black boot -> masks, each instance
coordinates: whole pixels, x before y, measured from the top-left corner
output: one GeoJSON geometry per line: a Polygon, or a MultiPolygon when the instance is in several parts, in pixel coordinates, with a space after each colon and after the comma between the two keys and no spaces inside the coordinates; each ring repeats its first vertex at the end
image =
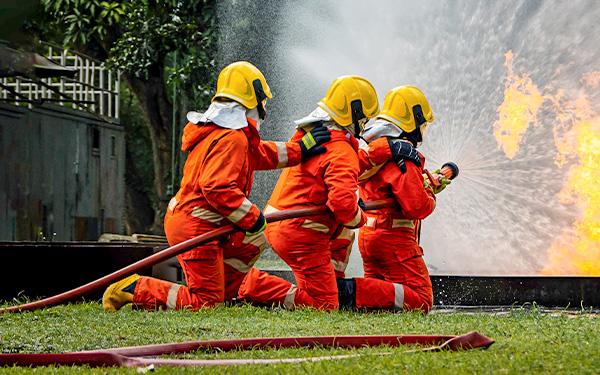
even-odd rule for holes
{"type": "Polygon", "coordinates": [[[355,279],[351,278],[350,279],[340,278],[336,278],[338,290],[339,306],[340,309],[356,310],[356,284],[355,279]]]}

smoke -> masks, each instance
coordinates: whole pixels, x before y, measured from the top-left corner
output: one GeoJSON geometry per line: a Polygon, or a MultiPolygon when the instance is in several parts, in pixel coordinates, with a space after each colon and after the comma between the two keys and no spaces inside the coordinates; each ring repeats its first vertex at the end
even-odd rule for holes
{"type": "MultiPolygon", "coordinates": [[[[547,251],[557,236],[576,222],[581,214],[578,206],[563,203],[557,198],[568,175],[568,168],[560,168],[555,164],[556,148],[552,129],[555,118],[545,108],[537,111],[536,123],[523,134],[511,160],[496,143],[494,128],[504,96],[506,74],[504,53],[510,50],[519,58],[514,61],[514,71],[524,72],[540,87],[557,87],[576,91],[586,73],[600,70],[600,7],[595,1],[547,2],[526,0],[497,2],[451,1],[422,2],[385,0],[376,1],[301,1],[259,5],[270,17],[258,15],[270,32],[259,39],[264,46],[260,59],[272,85],[275,96],[265,138],[284,139],[292,132],[291,120],[310,112],[335,77],[344,74],[361,74],[373,82],[381,99],[391,87],[412,83],[426,92],[436,116],[436,122],[430,127],[422,151],[431,170],[450,160],[460,165],[461,173],[448,189],[439,195],[436,212],[423,223],[422,242],[426,260],[433,274],[538,274],[549,260],[547,251]]],[[[273,177],[261,179],[259,175],[259,195],[266,198],[272,189],[273,177]]],[[[237,12],[243,11],[242,3],[234,1],[220,7],[228,10],[233,3],[237,12]]],[[[236,35],[243,40],[255,39],[255,34],[236,35]]],[[[599,94],[597,90],[589,99],[598,104],[599,94]]]]}

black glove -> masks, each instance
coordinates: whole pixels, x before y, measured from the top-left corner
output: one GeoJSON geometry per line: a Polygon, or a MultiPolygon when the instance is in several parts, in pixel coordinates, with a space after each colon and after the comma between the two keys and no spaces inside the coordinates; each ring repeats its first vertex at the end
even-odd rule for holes
{"type": "Polygon", "coordinates": [[[405,161],[409,161],[420,167],[422,166],[420,157],[416,148],[409,143],[396,138],[391,138],[387,138],[391,152],[392,156],[392,160],[400,167],[402,173],[406,173],[406,168],[405,161]]]}
{"type": "Polygon", "coordinates": [[[331,139],[331,135],[329,129],[321,125],[318,125],[303,136],[299,142],[301,148],[302,160],[305,160],[313,156],[321,154],[325,152],[326,148],[322,144],[329,141],[331,139]]]}
{"type": "Polygon", "coordinates": [[[361,199],[363,198],[359,198],[358,200],[358,204],[359,208],[363,211],[366,211],[366,206],[363,200],[361,199]]]}
{"type": "Polygon", "coordinates": [[[255,235],[262,232],[266,229],[267,224],[264,215],[261,213],[259,217],[253,226],[247,230],[246,235],[255,235]]]}

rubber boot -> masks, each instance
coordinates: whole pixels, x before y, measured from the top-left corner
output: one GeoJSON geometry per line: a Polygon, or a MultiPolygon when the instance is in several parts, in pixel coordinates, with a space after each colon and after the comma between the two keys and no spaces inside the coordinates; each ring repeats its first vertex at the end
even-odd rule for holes
{"type": "Polygon", "coordinates": [[[117,311],[126,304],[132,303],[135,287],[140,277],[138,274],[134,274],[124,279],[110,285],[103,294],[102,303],[105,311],[117,311]]]}
{"type": "Polygon", "coordinates": [[[343,309],[356,310],[356,284],[355,279],[351,278],[349,279],[343,278],[336,278],[338,290],[339,308],[343,309]]]}

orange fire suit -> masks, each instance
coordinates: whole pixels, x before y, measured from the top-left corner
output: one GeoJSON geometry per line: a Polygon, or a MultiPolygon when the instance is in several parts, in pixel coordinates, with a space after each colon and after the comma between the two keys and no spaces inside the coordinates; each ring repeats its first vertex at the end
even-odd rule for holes
{"type": "MultiPolygon", "coordinates": [[[[260,304],[282,304],[286,307],[309,306],[326,310],[338,309],[338,298],[336,276],[333,263],[347,263],[347,249],[353,233],[343,229],[361,227],[366,221],[366,216],[357,204],[357,184],[360,170],[388,160],[391,156],[387,142],[373,143],[368,152],[358,148],[358,142],[346,130],[333,130],[330,141],[326,145],[327,151],[299,165],[283,171],[264,213],[290,209],[307,208],[326,205],[331,211],[327,214],[288,220],[269,224],[266,231],[267,238],[273,249],[291,268],[295,276],[297,285],[253,268],[246,276],[239,290],[239,297],[260,304]]],[[[291,139],[298,140],[303,136],[304,132],[300,130],[291,139]]],[[[338,270],[339,275],[344,275],[338,270]]]]}
{"type": "Polygon", "coordinates": [[[430,311],[433,301],[432,286],[423,257],[423,251],[418,242],[418,233],[420,221],[432,213],[435,207],[435,196],[431,189],[424,187],[423,170],[424,158],[421,154],[422,166],[406,162],[407,171],[403,174],[396,164],[388,163],[369,179],[360,183],[360,197],[366,201],[393,198],[398,203],[398,207],[367,212],[367,223],[359,230],[359,246],[364,266],[364,278],[356,278],[356,308],[377,309],[397,309],[430,311]]]}
{"type": "MultiPolygon", "coordinates": [[[[211,123],[195,125],[189,122],[184,129],[182,149],[189,154],[185,164],[180,189],[169,204],[165,219],[165,232],[170,245],[174,245],[232,222],[244,231],[252,227],[258,220],[261,211],[248,199],[252,186],[254,171],[279,168],[297,164],[301,161],[301,151],[298,142],[285,143],[261,141],[253,119],[248,119],[249,126],[238,130],[226,129],[211,123]]],[[[139,279],[134,291],[133,303],[134,307],[147,309],[166,308],[180,309],[185,308],[194,310],[204,307],[208,307],[235,297],[240,283],[267,244],[263,232],[252,237],[240,232],[222,240],[204,244],[177,256],[183,269],[187,286],[147,277],[139,279]]]]}

